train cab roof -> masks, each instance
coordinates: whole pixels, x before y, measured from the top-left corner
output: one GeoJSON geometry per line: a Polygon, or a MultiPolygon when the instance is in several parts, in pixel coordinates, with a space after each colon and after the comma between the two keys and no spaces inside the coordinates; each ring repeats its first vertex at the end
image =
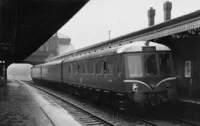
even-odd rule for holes
{"type": "Polygon", "coordinates": [[[170,48],[162,44],[157,43],[149,41],[140,41],[138,42],[132,42],[134,43],[124,45],[116,49],[116,53],[125,53],[134,52],[138,52],[153,51],[170,51],[170,48]]]}

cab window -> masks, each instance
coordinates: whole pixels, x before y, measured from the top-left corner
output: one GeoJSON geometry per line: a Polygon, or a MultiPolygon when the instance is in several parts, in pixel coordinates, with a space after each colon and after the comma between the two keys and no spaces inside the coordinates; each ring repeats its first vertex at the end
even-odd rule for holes
{"type": "Polygon", "coordinates": [[[144,57],[144,63],[145,75],[148,76],[153,76],[158,75],[157,61],[156,54],[145,54],[144,57]]]}
{"type": "Polygon", "coordinates": [[[127,54],[125,56],[125,72],[126,78],[138,77],[142,77],[143,76],[142,67],[141,55],[127,54]]]}

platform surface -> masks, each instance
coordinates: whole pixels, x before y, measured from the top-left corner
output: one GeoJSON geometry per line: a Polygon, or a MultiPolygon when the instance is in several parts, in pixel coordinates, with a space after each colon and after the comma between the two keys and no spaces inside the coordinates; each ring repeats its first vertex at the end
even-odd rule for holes
{"type": "Polygon", "coordinates": [[[80,124],[69,115],[67,115],[67,112],[62,109],[57,107],[46,100],[38,93],[36,89],[32,89],[32,87],[28,85],[19,82],[15,80],[8,80],[7,86],[5,87],[0,87],[0,126],[55,126],[53,125],[60,126],[64,125],[67,126],[79,126],[80,124]]]}

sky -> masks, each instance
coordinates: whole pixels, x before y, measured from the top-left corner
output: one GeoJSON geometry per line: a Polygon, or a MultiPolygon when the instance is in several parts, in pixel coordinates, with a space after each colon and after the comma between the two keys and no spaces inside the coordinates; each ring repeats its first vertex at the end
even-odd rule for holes
{"type": "MultiPolygon", "coordinates": [[[[110,32],[110,39],[115,38],[125,34],[140,30],[148,27],[148,23],[147,12],[150,7],[153,7],[156,11],[155,20],[155,24],[159,24],[159,23],[163,22],[164,18],[163,7],[163,3],[168,0],[91,0],[67,22],[58,32],[70,37],[71,38],[71,42],[75,49],[83,48],[84,47],[97,43],[108,40],[109,38],[109,30],[110,32]]],[[[200,0],[170,0],[172,3],[172,19],[192,12],[199,10],[200,0]]]]}

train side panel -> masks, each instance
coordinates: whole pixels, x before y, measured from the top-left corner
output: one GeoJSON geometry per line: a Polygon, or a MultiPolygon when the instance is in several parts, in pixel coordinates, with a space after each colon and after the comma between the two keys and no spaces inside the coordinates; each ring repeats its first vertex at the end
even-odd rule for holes
{"type": "Polygon", "coordinates": [[[93,88],[100,89],[108,91],[123,92],[125,91],[125,85],[122,85],[121,82],[122,71],[121,64],[121,59],[120,55],[111,55],[109,56],[96,58],[82,61],[70,62],[64,62],[63,65],[63,81],[64,83],[73,84],[79,86],[89,87],[93,88]]]}
{"type": "Polygon", "coordinates": [[[85,70],[83,71],[85,71],[83,75],[82,73],[82,76],[81,81],[82,85],[87,85],[85,86],[90,87],[94,88],[97,87],[98,89],[100,88],[95,85],[98,84],[94,82],[97,82],[97,78],[95,73],[96,69],[95,67],[97,63],[97,60],[95,59],[90,59],[92,60],[88,60],[84,61],[85,70]]]}
{"type": "Polygon", "coordinates": [[[90,60],[90,70],[93,70],[89,72],[84,71],[83,73],[83,68],[80,68],[84,66],[84,61],[68,62],[63,62],[63,82],[68,84],[72,84],[82,86],[88,86],[88,83],[85,83],[85,77],[89,79],[89,82],[94,82],[96,81],[95,74],[93,71],[94,70],[96,70],[92,68],[94,63],[96,63],[90,60]],[[84,80],[84,84],[83,82],[84,80]]]}
{"type": "Polygon", "coordinates": [[[42,79],[46,81],[52,82],[56,82],[60,83],[62,82],[61,79],[61,62],[56,62],[58,63],[47,64],[43,66],[42,67],[42,79]]]}
{"type": "Polygon", "coordinates": [[[90,87],[99,88],[105,90],[119,92],[123,92],[124,90],[123,85],[121,85],[121,68],[120,61],[121,63],[120,55],[109,55],[111,56],[107,56],[96,59],[96,73],[94,77],[96,79],[93,79],[95,81],[90,81],[91,79],[87,76],[83,77],[85,78],[84,81],[89,84],[87,85],[90,87]]]}

